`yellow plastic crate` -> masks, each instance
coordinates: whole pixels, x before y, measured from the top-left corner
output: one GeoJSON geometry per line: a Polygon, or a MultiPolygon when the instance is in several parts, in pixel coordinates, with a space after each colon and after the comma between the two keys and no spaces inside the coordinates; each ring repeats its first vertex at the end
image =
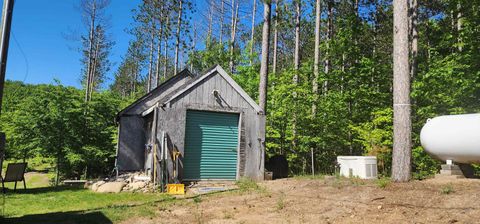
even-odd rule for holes
{"type": "Polygon", "coordinates": [[[182,195],[185,194],[185,189],[184,184],[167,184],[167,193],[172,194],[182,195]]]}

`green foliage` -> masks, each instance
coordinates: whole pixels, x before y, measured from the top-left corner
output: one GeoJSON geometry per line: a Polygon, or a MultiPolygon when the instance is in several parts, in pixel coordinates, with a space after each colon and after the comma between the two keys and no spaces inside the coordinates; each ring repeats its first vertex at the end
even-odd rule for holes
{"type": "Polygon", "coordinates": [[[380,178],[376,180],[376,183],[379,188],[383,188],[382,189],[387,187],[391,182],[390,178],[384,177],[382,178],[380,178]]]}
{"type": "Polygon", "coordinates": [[[189,63],[193,65],[193,70],[200,72],[204,71],[218,64],[224,68],[228,68],[229,54],[225,47],[224,43],[216,43],[214,40],[210,43],[206,42],[206,49],[200,51],[196,51],[192,52],[189,56],[189,63]]]}
{"type": "Polygon", "coordinates": [[[438,171],[440,167],[440,162],[427,155],[423,148],[421,146],[417,146],[419,147],[415,147],[412,151],[413,172],[414,170],[413,177],[416,179],[424,179],[428,177],[434,176],[438,171]]]}
{"type": "Polygon", "coordinates": [[[114,137],[116,133],[116,126],[114,122],[114,116],[119,110],[120,100],[109,92],[95,93],[92,101],[84,104],[84,91],[69,87],[65,87],[59,84],[53,85],[28,85],[6,82],[7,90],[19,86],[24,89],[28,89],[29,95],[19,98],[17,90],[6,92],[5,97],[11,107],[5,111],[1,119],[1,130],[7,133],[7,146],[6,153],[7,159],[53,158],[61,173],[64,178],[78,178],[87,176],[94,177],[108,173],[113,166],[115,151],[114,137]]]}
{"type": "Polygon", "coordinates": [[[391,108],[384,108],[386,109],[372,112],[372,121],[363,123],[357,126],[351,125],[350,127],[358,136],[355,141],[359,142],[364,148],[366,155],[375,156],[377,157],[377,163],[380,172],[384,175],[388,175],[390,172],[392,154],[393,140],[393,112],[391,108]]]}
{"type": "MultiPolygon", "coordinates": [[[[314,154],[314,168],[316,173],[331,174],[335,172],[337,155],[377,155],[381,176],[389,176],[391,166],[392,134],[392,49],[393,11],[391,1],[371,1],[361,2],[358,16],[352,1],[341,1],[334,4],[334,17],[331,25],[333,38],[327,38],[326,27],[322,26],[320,74],[314,78],[313,65],[314,21],[311,16],[302,16],[300,27],[301,65],[299,70],[294,69],[292,53],[295,45],[293,24],[295,13],[291,10],[293,2],[286,2],[278,6],[276,26],[278,33],[276,74],[269,74],[267,114],[266,157],[281,154],[287,157],[291,174],[308,174],[311,169],[311,150],[314,154]],[[295,75],[299,77],[298,83],[292,83],[295,75]],[[315,94],[314,86],[319,86],[315,94]]],[[[163,81],[172,75],[172,59],[165,44],[176,43],[177,16],[180,10],[173,0],[160,5],[158,1],[144,1],[134,13],[134,23],[130,31],[135,37],[116,73],[110,92],[95,93],[93,100],[87,104],[83,103],[83,91],[59,85],[28,85],[18,82],[8,82],[0,127],[8,136],[7,155],[11,159],[34,158],[60,158],[57,163],[65,177],[93,176],[106,173],[113,162],[116,131],[113,115],[145,92],[146,69],[158,62],[161,69],[169,70],[159,81],[163,81]],[[150,53],[150,49],[167,49],[166,57],[157,51],[150,53]]],[[[480,112],[480,32],[479,1],[446,1],[419,2],[419,42],[416,73],[412,78],[412,128],[413,146],[412,157],[414,177],[420,179],[433,175],[438,169],[438,162],[432,159],[420,146],[419,133],[426,120],[438,115],[480,112]],[[461,30],[451,26],[453,22],[462,22],[461,30]],[[462,16],[457,19],[458,11],[462,16]]],[[[259,69],[258,57],[261,32],[254,33],[255,44],[250,43],[250,31],[245,32],[244,25],[240,21],[233,54],[234,70],[231,75],[254,99],[258,99],[259,69]]],[[[189,49],[188,63],[197,74],[217,64],[227,69],[231,58],[229,42],[219,42],[217,30],[205,35],[204,49],[189,49]]],[[[190,13],[184,13],[180,33],[180,48],[185,50],[189,40],[188,17],[190,13]]],[[[110,48],[106,45],[102,58],[104,66],[98,70],[103,74],[109,67],[107,55],[110,48]]],[[[193,2],[185,1],[183,12],[193,11],[193,2]]],[[[329,19],[322,16],[322,25],[329,19]]],[[[226,29],[221,31],[222,38],[226,35],[226,29]]],[[[248,189],[254,186],[240,184],[248,189]]],[[[104,37],[104,43],[111,43],[104,37]]]]}

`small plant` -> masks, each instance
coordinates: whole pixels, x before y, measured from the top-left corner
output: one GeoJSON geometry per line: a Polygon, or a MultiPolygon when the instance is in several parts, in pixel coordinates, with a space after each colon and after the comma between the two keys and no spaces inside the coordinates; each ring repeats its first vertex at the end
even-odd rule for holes
{"type": "Polygon", "coordinates": [[[233,219],[233,214],[226,210],[223,211],[224,215],[224,219],[233,219]]]}
{"type": "Polygon", "coordinates": [[[285,194],[282,192],[280,196],[277,201],[276,208],[278,211],[283,209],[285,208],[285,204],[284,200],[285,198],[285,194]]]}
{"type": "Polygon", "coordinates": [[[358,177],[351,177],[353,178],[349,178],[350,183],[354,186],[356,186],[365,185],[365,181],[361,179],[358,177]]]}
{"type": "Polygon", "coordinates": [[[330,184],[331,186],[335,188],[340,189],[343,187],[343,181],[339,178],[337,179],[336,177],[330,184]]]}
{"type": "Polygon", "coordinates": [[[236,184],[242,192],[253,191],[265,191],[265,189],[257,184],[256,182],[249,178],[242,178],[236,182],[236,184]]]}
{"type": "Polygon", "coordinates": [[[194,197],[193,200],[193,202],[197,203],[197,204],[202,202],[202,201],[201,197],[194,197]]]}
{"type": "Polygon", "coordinates": [[[387,187],[391,182],[392,181],[388,178],[384,177],[379,179],[376,181],[376,183],[379,188],[383,188],[382,189],[387,187]]]}
{"type": "Polygon", "coordinates": [[[446,194],[447,195],[451,193],[454,193],[454,189],[453,189],[452,185],[448,184],[450,185],[443,186],[440,191],[442,194],[446,194]]]}

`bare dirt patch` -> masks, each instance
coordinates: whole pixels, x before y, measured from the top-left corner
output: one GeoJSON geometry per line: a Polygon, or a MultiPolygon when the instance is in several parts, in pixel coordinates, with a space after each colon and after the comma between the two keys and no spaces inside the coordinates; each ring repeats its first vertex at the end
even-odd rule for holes
{"type": "Polygon", "coordinates": [[[154,219],[133,218],[124,222],[125,224],[136,223],[253,223],[397,223],[476,223],[480,222],[480,180],[469,180],[471,179],[438,181],[430,180],[381,185],[376,181],[370,181],[328,178],[312,180],[291,178],[260,183],[264,190],[255,190],[244,192],[235,191],[200,197],[200,199],[186,199],[187,202],[171,205],[158,210],[154,219]]]}

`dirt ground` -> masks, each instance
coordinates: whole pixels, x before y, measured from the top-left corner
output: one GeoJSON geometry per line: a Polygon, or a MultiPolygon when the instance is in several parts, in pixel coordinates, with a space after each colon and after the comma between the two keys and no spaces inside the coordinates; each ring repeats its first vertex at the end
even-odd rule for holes
{"type": "Polygon", "coordinates": [[[189,199],[185,202],[159,208],[157,217],[151,219],[141,218],[133,218],[122,223],[125,224],[137,223],[141,224],[160,223],[303,223],[480,223],[480,180],[464,179],[452,180],[434,179],[397,184],[390,183],[382,184],[377,181],[366,181],[355,179],[338,179],[334,178],[320,179],[291,178],[260,183],[263,189],[244,192],[227,192],[201,197],[201,199],[189,199]]]}

